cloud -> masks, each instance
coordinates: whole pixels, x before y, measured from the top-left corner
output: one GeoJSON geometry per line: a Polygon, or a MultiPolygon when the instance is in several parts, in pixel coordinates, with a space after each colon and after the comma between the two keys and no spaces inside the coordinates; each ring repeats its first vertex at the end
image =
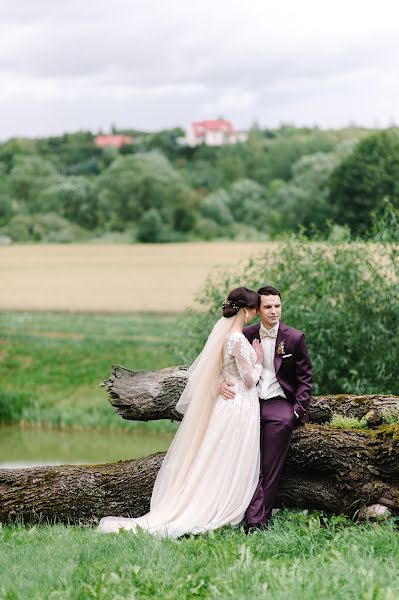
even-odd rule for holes
{"type": "Polygon", "coordinates": [[[246,127],[256,118],[265,126],[272,126],[281,121],[337,126],[355,120],[371,125],[377,117],[383,123],[399,116],[395,101],[399,91],[396,68],[399,45],[396,26],[399,9],[391,0],[352,2],[303,0],[299,3],[283,0],[278,3],[268,0],[184,2],[180,0],[170,0],[166,3],[154,0],[89,0],[60,3],[48,0],[21,0],[4,8],[0,28],[0,108],[7,117],[0,122],[0,137],[25,134],[32,135],[61,132],[67,129],[106,127],[111,121],[123,126],[153,129],[187,123],[193,119],[222,115],[232,118],[238,127],[246,127]]]}

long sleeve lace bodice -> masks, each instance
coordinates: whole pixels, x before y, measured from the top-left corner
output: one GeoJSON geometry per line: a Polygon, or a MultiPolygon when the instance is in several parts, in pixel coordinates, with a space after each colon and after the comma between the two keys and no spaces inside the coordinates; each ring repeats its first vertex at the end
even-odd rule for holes
{"type": "Polygon", "coordinates": [[[237,380],[241,379],[247,388],[251,388],[255,386],[259,380],[262,369],[262,365],[256,362],[256,354],[249,342],[241,332],[234,332],[226,338],[224,353],[224,375],[229,379],[237,380]]]}

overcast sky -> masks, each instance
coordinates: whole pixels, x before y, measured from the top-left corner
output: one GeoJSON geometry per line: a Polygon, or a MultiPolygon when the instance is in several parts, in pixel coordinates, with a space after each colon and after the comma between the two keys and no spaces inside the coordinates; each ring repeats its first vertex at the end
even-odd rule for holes
{"type": "Polygon", "coordinates": [[[108,131],[111,125],[149,130],[187,125],[190,121],[221,116],[232,120],[236,127],[246,129],[256,119],[262,127],[275,127],[281,122],[339,128],[353,122],[361,125],[382,127],[399,122],[399,3],[394,0],[122,0],[0,0],[0,139],[16,136],[41,136],[85,129],[108,131]]]}

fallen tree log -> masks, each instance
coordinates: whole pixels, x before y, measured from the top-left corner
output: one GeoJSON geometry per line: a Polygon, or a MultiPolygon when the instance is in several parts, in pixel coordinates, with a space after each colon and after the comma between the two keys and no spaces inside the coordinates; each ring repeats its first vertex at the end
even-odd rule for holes
{"type": "MultiPolygon", "coordinates": [[[[330,512],[342,513],[352,516],[362,507],[372,504],[384,504],[395,514],[399,513],[399,426],[391,425],[369,430],[343,430],[324,425],[310,424],[295,430],[278,497],[278,506],[282,505],[301,508],[314,508],[330,512]]],[[[95,523],[104,515],[139,516],[148,511],[152,487],[164,455],[156,454],[142,459],[103,465],[60,466],[10,470],[0,469],[0,521],[7,522],[23,519],[26,523],[44,520],[78,523],[95,523]]]]}
{"type": "MultiPolygon", "coordinates": [[[[187,375],[187,366],[172,367],[156,371],[132,371],[121,366],[114,364],[110,377],[102,385],[108,390],[110,402],[118,414],[125,419],[146,421],[150,420],[165,419],[181,420],[182,415],[175,410],[175,405],[185,386],[187,375]]],[[[333,413],[360,419],[372,410],[380,413],[385,409],[399,408],[399,396],[389,395],[354,395],[342,394],[336,395],[315,396],[310,401],[310,423],[325,423],[330,421],[333,413]]]]}

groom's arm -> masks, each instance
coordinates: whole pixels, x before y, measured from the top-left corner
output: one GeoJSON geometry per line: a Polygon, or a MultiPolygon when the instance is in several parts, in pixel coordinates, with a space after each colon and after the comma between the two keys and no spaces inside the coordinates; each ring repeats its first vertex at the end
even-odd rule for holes
{"type": "Polygon", "coordinates": [[[309,422],[308,408],[311,395],[313,381],[312,372],[312,366],[305,340],[305,336],[302,334],[296,349],[296,368],[297,388],[295,396],[294,410],[297,414],[300,422],[309,422]]]}
{"type": "Polygon", "coordinates": [[[235,392],[234,392],[229,388],[231,388],[235,385],[232,383],[227,382],[229,381],[223,380],[222,380],[219,386],[219,392],[223,397],[225,400],[229,400],[234,398],[235,396],[235,392]]]}

